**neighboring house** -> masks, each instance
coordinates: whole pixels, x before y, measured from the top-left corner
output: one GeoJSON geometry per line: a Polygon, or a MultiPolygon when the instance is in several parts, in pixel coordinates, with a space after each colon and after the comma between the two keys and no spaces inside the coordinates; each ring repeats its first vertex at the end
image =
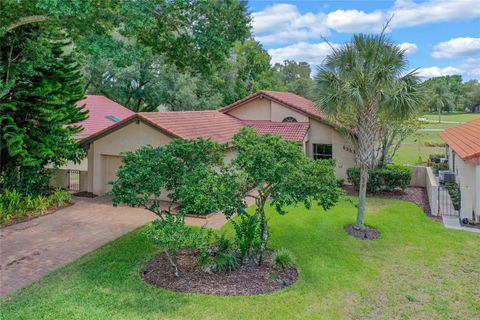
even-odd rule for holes
{"type": "Polygon", "coordinates": [[[455,173],[457,182],[460,186],[461,194],[461,205],[460,214],[461,218],[473,218],[479,220],[480,212],[480,118],[448,129],[440,133],[440,137],[447,145],[447,154],[450,170],[455,173]]]}
{"type": "MultiPolygon", "coordinates": [[[[88,152],[88,178],[87,191],[97,194],[101,194],[112,189],[108,182],[116,178],[116,172],[121,163],[123,153],[135,150],[145,145],[164,146],[174,139],[209,138],[219,143],[228,143],[241,127],[249,126],[262,134],[270,133],[279,135],[286,140],[295,141],[301,144],[305,153],[316,159],[337,159],[337,177],[346,178],[346,168],[354,166],[354,154],[347,142],[339,132],[325,121],[325,117],[311,101],[291,93],[283,92],[260,91],[219,110],[135,113],[104,129],[93,133],[82,139],[81,143],[88,152]]],[[[236,153],[232,149],[226,156],[226,161],[232,160],[236,153]]]]}
{"type": "MultiPolygon", "coordinates": [[[[82,131],[74,136],[77,140],[81,140],[106,128],[136,113],[111,100],[106,97],[97,95],[87,95],[86,98],[77,102],[77,106],[80,107],[85,106],[85,109],[88,110],[88,118],[77,124],[83,127],[82,131]]],[[[82,175],[82,180],[87,181],[88,163],[87,158],[86,158],[79,163],[69,162],[60,168],[59,174],[55,175],[52,182],[55,185],[66,187],[70,186],[70,170],[75,170],[77,173],[82,175]]],[[[86,182],[83,186],[77,186],[82,189],[86,189],[86,182]]],[[[80,177],[77,177],[77,183],[80,183],[80,177]]]]}

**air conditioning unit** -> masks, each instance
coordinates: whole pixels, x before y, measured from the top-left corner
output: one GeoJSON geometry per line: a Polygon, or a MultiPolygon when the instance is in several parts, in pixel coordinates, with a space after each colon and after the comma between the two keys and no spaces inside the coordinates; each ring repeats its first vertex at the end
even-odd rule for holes
{"type": "Polygon", "coordinates": [[[439,170],[438,173],[439,178],[439,182],[443,183],[444,182],[456,182],[456,177],[455,173],[452,172],[447,170],[439,170]]]}
{"type": "Polygon", "coordinates": [[[456,177],[455,173],[451,172],[446,172],[448,173],[444,173],[444,182],[451,182],[455,183],[456,181],[456,177]]]}

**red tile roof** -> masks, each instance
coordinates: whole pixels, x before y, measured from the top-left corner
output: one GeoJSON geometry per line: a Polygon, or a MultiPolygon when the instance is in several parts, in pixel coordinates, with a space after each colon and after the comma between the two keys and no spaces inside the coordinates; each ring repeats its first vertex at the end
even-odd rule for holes
{"type": "Polygon", "coordinates": [[[316,118],[321,120],[325,120],[326,116],[315,103],[305,98],[289,92],[284,92],[270,91],[262,90],[248,96],[227,106],[218,110],[225,113],[250,101],[259,97],[266,97],[274,101],[291,108],[304,113],[311,117],[316,118]]]}
{"type": "Polygon", "coordinates": [[[305,122],[274,122],[266,120],[242,120],[242,123],[251,127],[254,128],[257,133],[262,134],[276,134],[281,136],[284,140],[293,141],[303,141],[304,138],[309,128],[309,123],[305,122]]]}
{"type": "Polygon", "coordinates": [[[439,135],[460,158],[469,163],[473,163],[480,164],[480,118],[460,125],[447,129],[439,134],[439,135]]]}
{"type": "Polygon", "coordinates": [[[85,109],[89,110],[89,117],[85,120],[79,123],[84,129],[75,136],[78,138],[87,137],[108,127],[116,123],[105,117],[109,116],[113,116],[121,120],[122,120],[134,114],[134,112],[111,100],[106,97],[97,95],[88,95],[86,98],[77,102],[77,106],[81,106],[86,105],[85,109]]]}
{"type": "Polygon", "coordinates": [[[219,143],[227,143],[236,134],[243,125],[240,120],[233,117],[214,110],[207,111],[161,112],[153,112],[139,113],[139,115],[165,131],[172,133],[175,136],[186,139],[203,138],[210,138],[219,143]]]}

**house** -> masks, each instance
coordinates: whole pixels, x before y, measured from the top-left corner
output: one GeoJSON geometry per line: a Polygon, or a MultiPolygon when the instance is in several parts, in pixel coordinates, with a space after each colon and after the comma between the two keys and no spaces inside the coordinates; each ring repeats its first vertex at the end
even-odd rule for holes
{"type": "MultiPolygon", "coordinates": [[[[98,95],[87,95],[86,99],[80,100],[75,104],[79,107],[85,106],[84,107],[88,112],[88,118],[77,124],[83,127],[82,131],[74,136],[77,140],[81,140],[106,128],[134,114],[134,112],[111,100],[106,97],[98,95]]],[[[87,190],[86,183],[88,179],[88,165],[87,158],[78,163],[69,162],[60,168],[60,170],[57,175],[54,175],[52,185],[70,188],[70,181],[72,172],[76,173],[77,177],[78,178],[74,179],[77,183],[77,188],[87,190]],[[85,182],[83,186],[79,185],[81,181],[85,182]]]]}
{"type": "MultiPolygon", "coordinates": [[[[109,191],[111,187],[108,182],[116,178],[116,172],[122,161],[122,153],[133,151],[145,145],[162,146],[175,139],[209,138],[219,143],[228,143],[241,127],[249,126],[262,134],[270,133],[279,135],[286,140],[298,142],[308,156],[318,159],[334,158],[337,162],[337,177],[346,178],[346,168],[354,166],[354,154],[346,140],[338,130],[327,122],[325,116],[311,101],[292,93],[267,91],[260,91],[218,110],[134,113],[107,127],[87,135],[79,141],[88,152],[87,163],[88,181],[85,185],[86,191],[99,194],[109,191]]],[[[226,155],[226,162],[235,157],[235,150],[230,150],[226,155]]]]}
{"type": "Polygon", "coordinates": [[[449,168],[456,176],[456,180],[460,187],[461,197],[460,217],[480,220],[480,118],[472,121],[447,129],[439,134],[442,140],[445,141],[446,145],[449,168]]]}

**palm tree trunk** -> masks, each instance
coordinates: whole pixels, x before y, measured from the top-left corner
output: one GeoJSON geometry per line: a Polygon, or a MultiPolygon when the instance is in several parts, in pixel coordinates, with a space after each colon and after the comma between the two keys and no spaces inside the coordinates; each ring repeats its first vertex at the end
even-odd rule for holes
{"type": "Polygon", "coordinates": [[[366,193],[368,178],[368,166],[362,165],[360,168],[360,179],[359,194],[358,201],[357,218],[355,226],[354,225],[355,229],[361,230],[365,228],[364,223],[365,212],[366,198],[366,193]]]}

